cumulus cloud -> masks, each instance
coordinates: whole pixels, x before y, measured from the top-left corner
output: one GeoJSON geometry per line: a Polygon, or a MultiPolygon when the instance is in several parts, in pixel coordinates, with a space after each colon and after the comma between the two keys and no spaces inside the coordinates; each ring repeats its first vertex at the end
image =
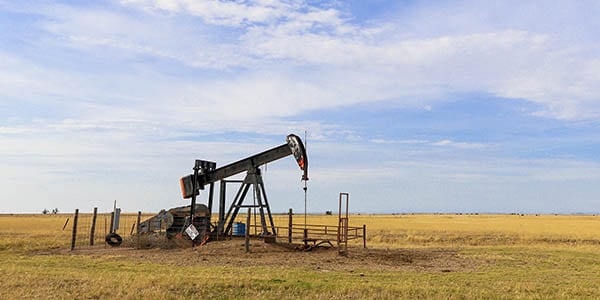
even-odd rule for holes
{"type": "MultiPolygon", "coordinates": [[[[385,100],[394,102],[399,106],[422,107],[436,101],[443,101],[448,95],[474,92],[531,101],[541,105],[536,115],[567,120],[594,119],[600,117],[600,104],[597,97],[600,93],[600,58],[594,51],[598,44],[587,35],[585,24],[563,30],[552,26],[541,12],[532,13],[543,26],[535,26],[521,15],[513,16],[513,7],[507,4],[496,4],[486,8],[468,1],[459,1],[451,5],[421,5],[391,13],[395,19],[357,20],[341,6],[331,5],[325,6],[303,1],[243,1],[131,0],[118,2],[129,10],[115,10],[99,7],[81,7],[47,4],[34,12],[44,16],[40,27],[53,35],[50,46],[62,45],[89,53],[111,51],[111,57],[126,63],[141,55],[217,73],[211,78],[192,78],[183,80],[190,86],[188,99],[193,97],[197,106],[209,112],[230,114],[222,117],[239,118],[245,108],[243,104],[260,100],[270,104],[270,117],[283,117],[303,111],[290,109],[294,103],[303,102],[302,107],[309,110],[385,100]],[[582,37],[573,41],[573,32],[582,37]],[[501,16],[511,16],[502,22],[501,16]]],[[[584,12],[564,3],[553,7],[539,7],[549,15],[556,15],[558,10],[564,10],[563,18],[580,24],[579,16],[584,12]]],[[[181,84],[174,84],[171,93],[181,95],[181,84]]],[[[518,11],[532,8],[515,4],[518,11]]],[[[161,102],[157,97],[148,97],[148,101],[161,102]]],[[[590,5],[589,10],[597,9],[597,5],[590,5]]],[[[257,111],[257,118],[265,117],[257,111]]],[[[171,78],[174,83],[182,78],[171,78]]]]}
{"type": "MultiPolygon", "coordinates": [[[[169,126],[207,132],[216,130],[227,131],[273,132],[269,125],[278,124],[276,128],[309,128],[318,137],[334,134],[335,125],[325,121],[297,124],[284,119],[310,111],[382,101],[392,103],[397,107],[430,108],[432,103],[446,100],[450,94],[482,93],[534,102],[541,105],[536,115],[569,120],[596,119],[600,114],[600,72],[600,58],[594,51],[594,42],[584,38],[566,44],[564,31],[548,31],[519,20],[497,24],[499,17],[480,18],[476,11],[500,17],[510,12],[506,4],[483,8],[468,2],[459,2],[452,11],[445,5],[421,5],[391,13],[398,18],[361,21],[354,18],[340,6],[332,5],[325,7],[302,1],[169,1],[134,0],[120,2],[127,10],[117,10],[101,6],[81,7],[55,4],[31,5],[12,10],[43,16],[35,25],[50,35],[35,42],[41,47],[55,49],[62,47],[79,51],[84,61],[90,57],[111,58],[110,67],[88,75],[86,70],[41,64],[0,51],[0,93],[5,96],[40,103],[30,99],[43,99],[45,106],[65,107],[53,122],[77,118],[67,111],[77,112],[79,124],[89,123],[112,130],[144,127],[149,128],[169,126]],[[192,69],[181,74],[168,73],[137,62],[141,57],[192,69]],[[23,89],[36,96],[26,100],[21,97],[23,89]]],[[[482,146],[451,141],[444,146],[469,148],[482,146]]],[[[566,9],[567,18],[577,19],[578,10],[566,9]]],[[[543,8],[551,15],[563,6],[543,8]]]]}
{"type": "MultiPolygon", "coordinates": [[[[214,49],[203,52],[208,57],[216,51],[222,55],[217,60],[226,61],[225,66],[267,67],[280,64],[288,65],[291,69],[281,70],[274,77],[288,77],[296,66],[308,66],[310,70],[300,69],[305,75],[286,83],[292,90],[294,82],[306,82],[319,96],[311,95],[320,103],[331,103],[338,99],[338,106],[374,100],[389,99],[414,105],[409,98],[414,95],[421,95],[421,99],[441,98],[447,93],[482,92],[508,98],[524,99],[541,104],[543,108],[538,115],[563,119],[592,119],[600,116],[600,106],[596,95],[600,94],[597,74],[600,57],[588,53],[596,47],[593,40],[583,39],[572,42],[568,31],[550,31],[550,26],[535,26],[518,16],[509,18],[513,23],[499,21],[500,15],[511,14],[514,7],[510,5],[496,5],[486,8],[468,1],[458,2],[452,10],[444,4],[422,6],[407,13],[399,12],[397,20],[378,20],[374,22],[359,22],[349,17],[338,7],[321,7],[301,1],[250,1],[232,2],[210,1],[123,1],[128,6],[197,17],[207,24],[240,28],[237,38],[214,49]],[[352,92],[344,93],[345,87],[355,86],[358,82],[365,95],[352,92]],[[424,29],[416,29],[416,22],[422,22],[424,29]],[[489,15],[488,24],[480,15],[489,15]]],[[[566,10],[564,18],[576,20],[582,12],[565,3],[544,9],[550,15],[556,15],[557,10],[566,10]]],[[[199,57],[192,54],[181,60],[194,66],[207,66],[198,63],[199,57]]],[[[550,24],[541,12],[535,10],[541,24],[550,24]]],[[[571,30],[578,30],[582,36],[586,35],[585,25],[571,30]]],[[[529,10],[532,5],[515,5],[516,9],[529,10]]],[[[239,81],[231,84],[236,87],[239,81]]]]}

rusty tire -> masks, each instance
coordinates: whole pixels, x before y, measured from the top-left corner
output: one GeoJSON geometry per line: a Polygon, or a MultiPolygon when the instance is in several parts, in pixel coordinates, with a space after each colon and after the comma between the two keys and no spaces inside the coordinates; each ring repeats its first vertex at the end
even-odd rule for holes
{"type": "Polygon", "coordinates": [[[122,237],[119,234],[115,233],[111,233],[107,235],[106,234],[105,240],[107,244],[113,247],[117,247],[121,245],[123,240],[122,241],[122,237]]]}

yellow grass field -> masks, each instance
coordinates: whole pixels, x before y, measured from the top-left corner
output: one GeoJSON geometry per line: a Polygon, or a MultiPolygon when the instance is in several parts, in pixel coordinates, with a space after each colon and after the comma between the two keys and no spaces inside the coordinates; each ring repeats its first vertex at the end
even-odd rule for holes
{"type": "MultiPolygon", "coordinates": [[[[352,241],[348,257],[338,256],[336,249],[321,249],[310,252],[297,251],[252,239],[251,253],[245,253],[242,240],[216,241],[200,247],[175,249],[144,249],[112,248],[99,243],[94,247],[81,247],[69,252],[71,227],[62,228],[68,215],[0,215],[0,299],[44,298],[63,299],[104,299],[113,298],[136,299],[299,299],[421,299],[425,298],[442,299],[595,299],[600,298],[600,216],[506,215],[350,215],[350,226],[367,226],[367,249],[362,249],[362,240],[352,241]]],[[[306,223],[337,225],[337,216],[309,215],[306,223]]],[[[287,226],[287,216],[275,215],[277,226],[287,226]]],[[[303,224],[303,217],[296,215],[293,223],[303,224]]],[[[98,230],[102,236],[104,224],[98,230]]]]}

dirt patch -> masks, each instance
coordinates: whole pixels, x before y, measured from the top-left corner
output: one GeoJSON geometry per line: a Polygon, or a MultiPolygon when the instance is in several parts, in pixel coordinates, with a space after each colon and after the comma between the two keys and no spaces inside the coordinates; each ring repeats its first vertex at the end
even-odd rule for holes
{"type": "Polygon", "coordinates": [[[102,259],[124,258],[131,261],[149,262],[177,266],[227,266],[238,267],[261,266],[284,267],[304,267],[317,270],[328,271],[352,271],[358,269],[365,269],[388,270],[399,269],[432,272],[447,272],[475,270],[480,264],[472,258],[462,256],[458,249],[430,248],[381,249],[368,249],[349,247],[347,256],[339,256],[336,248],[326,247],[313,249],[312,251],[301,251],[295,250],[293,245],[277,243],[268,245],[261,240],[251,240],[250,253],[246,253],[243,239],[233,239],[221,241],[212,241],[202,246],[168,249],[136,249],[124,247],[111,247],[102,245],[84,248],[79,248],[72,252],[67,249],[53,249],[31,253],[35,255],[82,255],[102,259]]]}

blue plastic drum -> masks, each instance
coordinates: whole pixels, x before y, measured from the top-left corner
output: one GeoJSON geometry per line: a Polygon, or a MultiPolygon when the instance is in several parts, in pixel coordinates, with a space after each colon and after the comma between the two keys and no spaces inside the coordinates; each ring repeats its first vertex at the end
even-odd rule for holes
{"type": "Polygon", "coordinates": [[[244,236],[245,234],[246,228],[246,224],[245,224],[241,222],[235,222],[233,225],[233,235],[236,236],[244,236]]]}

